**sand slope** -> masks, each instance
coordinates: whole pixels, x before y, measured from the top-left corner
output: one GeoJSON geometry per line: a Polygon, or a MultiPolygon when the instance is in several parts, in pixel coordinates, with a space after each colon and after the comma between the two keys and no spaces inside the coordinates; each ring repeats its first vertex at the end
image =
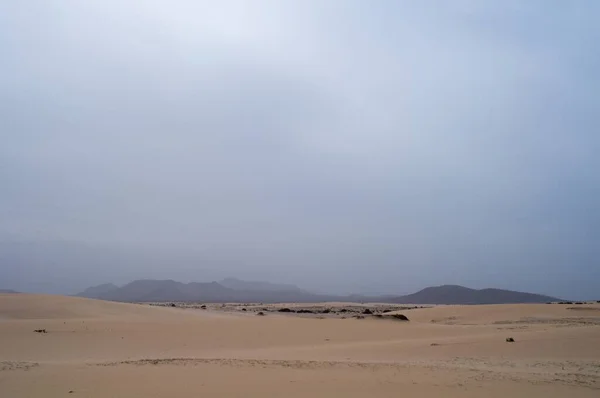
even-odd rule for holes
{"type": "Polygon", "coordinates": [[[404,393],[426,396],[566,396],[597,396],[600,392],[600,305],[528,305],[446,306],[405,311],[411,322],[399,322],[371,319],[308,319],[276,315],[232,314],[108,302],[71,297],[3,294],[0,298],[0,396],[58,397],[68,395],[92,397],[179,397],[208,395],[249,397],[256,396],[398,396],[404,393]],[[516,343],[504,342],[507,336],[515,337],[516,343]],[[43,328],[49,333],[39,334],[32,331],[43,328]]]}

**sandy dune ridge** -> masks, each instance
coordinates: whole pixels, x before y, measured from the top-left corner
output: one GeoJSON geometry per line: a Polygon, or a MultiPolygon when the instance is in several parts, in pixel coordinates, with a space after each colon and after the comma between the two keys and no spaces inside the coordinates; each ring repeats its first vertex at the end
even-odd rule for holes
{"type": "MultiPolygon", "coordinates": [[[[242,397],[263,396],[395,396],[406,394],[458,397],[479,396],[597,396],[600,392],[600,304],[572,305],[540,304],[471,306],[441,306],[404,311],[410,322],[391,322],[372,319],[333,319],[303,318],[269,312],[264,318],[245,312],[233,313],[110,302],[72,297],[19,294],[0,294],[0,397],[59,397],[71,394],[88,397],[184,397],[197,395],[242,397]],[[516,343],[506,343],[506,337],[513,337],[516,343]],[[47,333],[33,333],[37,329],[46,329],[47,333]]],[[[343,304],[329,303],[330,308],[343,304]]]]}

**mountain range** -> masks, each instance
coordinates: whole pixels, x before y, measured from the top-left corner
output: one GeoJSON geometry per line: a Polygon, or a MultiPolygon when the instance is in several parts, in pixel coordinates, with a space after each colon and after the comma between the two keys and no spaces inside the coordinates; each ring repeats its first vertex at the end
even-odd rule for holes
{"type": "Polygon", "coordinates": [[[285,285],[266,282],[244,281],[233,278],[227,278],[219,282],[201,283],[197,282],[183,283],[171,280],[137,280],[120,287],[110,283],[91,287],[76,296],[114,301],[133,302],[163,302],[167,301],[188,302],[261,302],[269,303],[284,302],[323,302],[330,301],[353,302],[383,302],[401,304],[493,304],[516,303],[537,303],[562,301],[558,298],[537,294],[490,288],[478,290],[456,285],[448,285],[429,287],[412,294],[401,296],[372,296],[354,295],[342,296],[310,293],[294,285],[285,285]]]}
{"type": "Polygon", "coordinates": [[[442,285],[444,286],[428,287],[415,293],[394,298],[392,302],[402,304],[460,304],[464,305],[473,304],[499,304],[522,303],[536,303],[562,301],[561,299],[544,295],[491,288],[482,289],[478,290],[456,285],[442,285]]]}

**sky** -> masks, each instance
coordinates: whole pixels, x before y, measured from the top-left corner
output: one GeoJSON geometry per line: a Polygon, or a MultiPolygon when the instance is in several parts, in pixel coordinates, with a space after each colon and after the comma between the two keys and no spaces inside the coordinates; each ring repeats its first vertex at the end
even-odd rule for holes
{"type": "Polygon", "coordinates": [[[429,1],[289,0],[220,1],[26,0],[0,3],[0,288],[68,294],[95,284],[147,278],[206,281],[229,277],[299,284],[303,288],[332,293],[409,293],[429,285],[458,284],[476,288],[495,287],[529,291],[570,298],[597,298],[600,291],[600,118],[600,1],[495,1],[479,0],[429,1]]]}

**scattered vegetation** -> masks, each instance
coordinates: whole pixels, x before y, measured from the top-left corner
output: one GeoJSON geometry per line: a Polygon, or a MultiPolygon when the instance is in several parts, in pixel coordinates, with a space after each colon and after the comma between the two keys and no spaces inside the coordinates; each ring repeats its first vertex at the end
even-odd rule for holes
{"type": "Polygon", "coordinates": [[[401,314],[384,315],[382,314],[374,314],[373,316],[380,319],[391,319],[405,321],[409,321],[409,320],[405,315],[401,314]]]}
{"type": "Polygon", "coordinates": [[[202,302],[194,303],[170,301],[163,302],[149,303],[148,305],[187,309],[186,308],[232,312],[251,312],[256,313],[260,311],[266,314],[272,312],[291,313],[317,316],[323,314],[322,319],[331,317],[340,318],[344,316],[364,315],[366,317],[374,317],[381,318],[382,314],[391,318],[392,312],[404,310],[408,310],[421,307],[411,306],[390,306],[386,305],[372,304],[368,307],[363,304],[348,303],[342,307],[336,307],[326,306],[319,303],[304,306],[302,305],[295,305],[292,307],[281,307],[277,306],[269,307],[262,307],[263,303],[242,302],[236,303],[202,304],[202,302]]]}
{"type": "Polygon", "coordinates": [[[47,330],[45,329],[37,329],[33,331],[36,333],[47,333],[47,330]]]}

